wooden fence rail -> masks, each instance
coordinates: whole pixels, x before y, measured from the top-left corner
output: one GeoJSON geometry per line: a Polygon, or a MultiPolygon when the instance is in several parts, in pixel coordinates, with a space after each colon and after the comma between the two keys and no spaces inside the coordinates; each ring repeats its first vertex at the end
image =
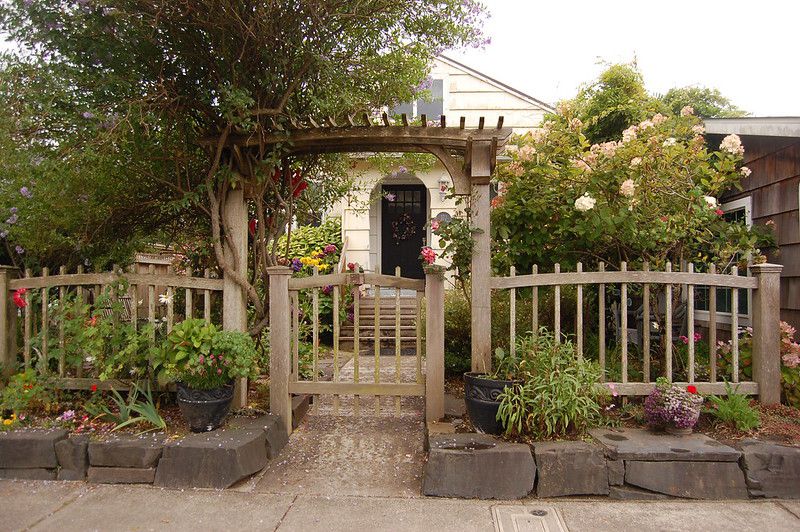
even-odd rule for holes
{"type": "MultiPolygon", "coordinates": [[[[57,387],[71,389],[87,389],[94,384],[106,389],[111,381],[100,382],[97,378],[97,368],[92,368],[83,361],[70,367],[65,359],[64,348],[68,339],[65,335],[65,324],[52,311],[74,297],[89,305],[93,315],[102,314],[112,317],[114,326],[126,321],[137,329],[141,319],[150,324],[164,323],[166,332],[172,330],[176,317],[174,299],[179,290],[184,296],[183,318],[192,318],[196,308],[202,307],[202,316],[209,324],[212,319],[212,295],[223,290],[224,280],[211,278],[208,269],[202,278],[172,273],[156,274],[152,265],[148,273],[125,272],[115,267],[109,272],[85,273],[82,267],[70,275],[63,266],[57,275],[51,275],[46,267],[37,277],[26,269],[24,276],[18,277],[17,270],[0,267],[0,360],[6,373],[12,373],[17,366],[20,357],[25,368],[33,366],[35,350],[42,360],[48,360],[51,332],[58,335],[58,344],[61,354],[58,360],[56,374],[59,378],[55,383],[57,387]],[[98,308],[98,300],[109,287],[111,302],[123,305],[119,315],[111,308],[98,308]],[[13,293],[24,290],[25,305],[19,309],[13,302],[13,293]],[[18,327],[17,320],[19,314],[23,320],[21,354],[17,346],[18,327]],[[123,283],[127,283],[127,293],[120,293],[123,283]],[[162,295],[166,303],[159,306],[157,301],[162,295]],[[87,370],[92,375],[86,378],[84,374],[87,370]],[[194,299],[195,292],[203,297],[194,299]]],[[[150,341],[155,341],[154,330],[150,341]]]]}
{"type": "Polygon", "coordinates": [[[775,403],[780,401],[779,313],[779,294],[778,289],[781,266],[768,263],[750,266],[750,276],[740,276],[735,266],[729,274],[719,274],[713,266],[705,273],[696,273],[693,264],[686,265],[686,271],[673,271],[671,263],[667,263],[664,271],[651,271],[648,264],[644,264],[641,271],[629,271],[623,261],[619,271],[607,271],[602,263],[596,272],[585,271],[579,262],[575,272],[561,272],[559,263],[555,265],[553,273],[541,273],[535,265],[530,275],[518,275],[513,267],[508,277],[492,277],[490,285],[493,290],[509,290],[509,309],[510,313],[509,346],[512,354],[516,353],[517,333],[517,290],[530,287],[532,300],[531,334],[536,334],[539,328],[539,287],[553,287],[553,329],[557,342],[562,340],[561,327],[561,287],[572,286],[576,287],[575,338],[576,353],[578,358],[584,357],[586,326],[584,286],[597,286],[597,305],[598,361],[605,374],[607,370],[606,335],[606,303],[609,285],[619,285],[618,346],[620,350],[620,381],[613,383],[619,393],[625,395],[644,395],[650,393],[654,385],[651,379],[651,319],[658,321],[663,314],[664,376],[672,382],[674,372],[673,303],[675,286],[682,287],[685,296],[687,334],[682,339],[687,349],[686,383],[696,385],[701,393],[725,394],[725,385],[717,380],[718,337],[717,288],[731,289],[731,381],[739,382],[740,359],[738,298],[740,289],[752,290],[751,320],[753,331],[752,357],[753,380],[739,384],[739,392],[759,395],[763,403],[775,403]],[[642,382],[629,382],[628,296],[632,285],[640,285],[642,301],[642,382]],[[709,382],[698,382],[695,372],[696,354],[695,328],[698,322],[695,313],[695,287],[710,287],[708,319],[703,322],[709,333],[709,382]],[[656,314],[651,316],[654,302],[656,314]]]}

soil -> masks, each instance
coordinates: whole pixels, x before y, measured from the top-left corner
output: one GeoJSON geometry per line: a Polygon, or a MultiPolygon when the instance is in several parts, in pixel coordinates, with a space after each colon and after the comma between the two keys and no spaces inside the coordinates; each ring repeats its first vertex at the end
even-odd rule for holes
{"type": "MultiPolygon", "coordinates": [[[[738,448],[742,440],[750,438],[770,442],[800,447],[800,410],[786,405],[765,406],[753,399],[750,404],[759,412],[761,420],[760,427],[752,431],[740,431],[733,426],[721,422],[709,413],[702,413],[694,431],[704,434],[722,443],[738,448]]],[[[609,410],[607,415],[610,425],[632,428],[641,428],[646,426],[642,407],[643,398],[630,398],[625,406],[621,399],[617,399],[613,408],[609,410]]],[[[445,380],[445,392],[459,398],[464,398],[464,385],[462,376],[451,376],[445,380]]],[[[556,438],[533,438],[525,435],[509,438],[510,440],[527,443],[545,440],[586,440],[589,436],[578,432],[556,438]]],[[[460,424],[456,424],[456,432],[461,433],[474,432],[474,428],[466,414],[460,424]]]]}

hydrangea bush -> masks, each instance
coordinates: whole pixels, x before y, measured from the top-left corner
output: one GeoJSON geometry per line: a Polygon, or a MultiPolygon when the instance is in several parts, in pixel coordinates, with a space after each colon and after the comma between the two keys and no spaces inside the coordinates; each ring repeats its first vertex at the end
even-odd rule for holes
{"type": "Polygon", "coordinates": [[[579,260],[589,263],[601,260],[613,265],[644,260],[660,265],[669,260],[677,263],[680,259],[731,266],[739,257],[752,253],[759,258],[758,247],[772,243],[768,231],[726,221],[716,199],[723,192],[737,186],[751,171],[741,166],[744,149],[738,136],[730,135],[714,150],[707,147],[702,121],[687,106],[676,116],[656,114],[624,130],[619,138],[591,145],[586,128],[570,103],[561,103],[554,114],[547,116],[540,129],[515,139],[510,146],[511,161],[499,169],[499,194],[493,201],[492,225],[495,253],[496,266],[503,272],[512,264],[520,271],[529,271],[533,264],[546,265],[556,261],[569,267],[579,260]]]}
{"type": "Polygon", "coordinates": [[[644,410],[647,423],[653,427],[662,428],[670,426],[680,429],[691,428],[696,424],[704,401],[702,397],[698,394],[695,386],[690,385],[685,388],[669,382],[661,376],[657,381],[655,388],[647,397],[644,404],[644,410]]]}

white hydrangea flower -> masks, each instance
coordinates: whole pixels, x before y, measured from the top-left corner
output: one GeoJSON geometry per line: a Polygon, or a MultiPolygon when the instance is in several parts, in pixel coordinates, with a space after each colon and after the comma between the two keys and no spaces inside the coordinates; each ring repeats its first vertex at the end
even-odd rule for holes
{"type": "Polygon", "coordinates": [[[642,158],[640,157],[633,157],[635,158],[631,159],[630,164],[631,167],[635,167],[639,166],[642,162],[642,158]]]}
{"type": "Polygon", "coordinates": [[[634,196],[635,192],[636,185],[632,179],[626,179],[620,186],[619,190],[620,194],[626,197],[630,198],[634,196]]]}
{"type": "Polygon", "coordinates": [[[689,106],[685,106],[681,109],[680,114],[682,116],[689,116],[694,114],[694,110],[693,107],[689,106]]]}
{"type": "Polygon", "coordinates": [[[636,139],[637,135],[638,127],[634,125],[629,127],[622,132],[622,143],[626,143],[632,140],[636,139]]]}
{"type": "Polygon", "coordinates": [[[705,129],[703,125],[701,124],[697,124],[693,126],[692,126],[691,130],[696,134],[701,135],[705,133],[705,129]]]}
{"type": "Polygon", "coordinates": [[[744,152],[744,147],[739,136],[735,134],[731,134],[724,138],[720,145],[720,150],[728,152],[735,155],[742,155],[744,152]]]}
{"type": "Polygon", "coordinates": [[[741,175],[746,178],[750,176],[752,172],[748,167],[744,166],[740,169],[740,171],[741,175]]]}
{"type": "Polygon", "coordinates": [[[670,137],[666,139],[665,140],[662,145],[665,147],[670,147],[675,145],[677,141],[674,137],[670,137]]]}
{"type": "Polygon", "coordinates": [[[651,120],[653,124],[658,125],[666,121],[667,119],[668,118],[660,113],[658,113],[653,116],[651,120]]]}
{"type": "Polygon", "coordinates": [[[590,210],[594,208],[596,204],[596,199],[592,198],[590,194],[587,192],[583,194],[583,195],[576,199],[574,205],[576,210],[581,212],[585,212],[590,210]]]}
{"type": "Polygon", "coordinates": [[[718,206],[718,202],[716,198],[712,196],[704,196],[704,198],[703,198],[710,208],[715,208],[718,206]]]}

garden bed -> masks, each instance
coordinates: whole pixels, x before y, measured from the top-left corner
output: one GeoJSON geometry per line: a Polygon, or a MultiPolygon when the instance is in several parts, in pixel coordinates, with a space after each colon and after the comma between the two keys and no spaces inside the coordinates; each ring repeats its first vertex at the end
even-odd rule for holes
{"type": "MultiPolygon", "coordinates": [[[[71,430],[51,426],[42,418],[38,428],[30,427],[0,432],[0,478],[39,480],[67,480],[97,483],[146,484],[170,488],[227,488],[264,468],[268,460],[274,458],[289,439],[275,415],[250,413],[252,415],[231,415],[223,428],[209,432],[193,434],[175,424],[166,432],[141,434],[119,431],[113,433],[104,426],[94,427],[87,433],[83,428],[90,425],[83,423],[71,430]]],[[[299,420],[307,412],[309,398],[304,396],[293,402],[293,418],[299,420]]]]}
{"type": "Polygon", "coordinates": [[[537,441],[528,445],[508,442],[487,435],[458,433],[446,424],[430,425],[428,434],[429,458],[424,471],[423,493],[430,496],[494,499],[522,498],[533,495],[541,498],[588,495],[608,496],[614,499],[656,499],[679,498],[704,499],[741,499],[763,497],[800,498],[800,448],[749,438],[730,446],[700,433],[684,436],[674,436],[642,429],[626,428],[594,428],[588,441],[537,441]]]}

